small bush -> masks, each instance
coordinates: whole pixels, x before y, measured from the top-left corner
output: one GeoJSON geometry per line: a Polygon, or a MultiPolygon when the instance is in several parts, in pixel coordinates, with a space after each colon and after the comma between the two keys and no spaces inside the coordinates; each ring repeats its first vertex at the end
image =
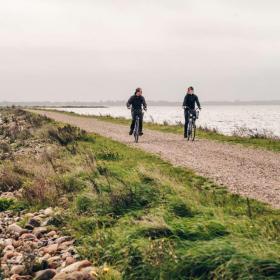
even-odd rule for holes
{"type": "Polygon", "coordinates": [[[58,194],[54,185],[49,182],[46,178],[38,177],[37,177],[33,179],[35,180],[30,181],[26,181],[23,186],[23,190],[22,195],[23,199],[32,205],[42,205],[40,206],[48,205],[55,206],[58,198],[58,194]]]}
{"type": "MultiPolygon", "coordinates": [[[[80,231],[78,232],[80,232],[85,235],[89,235],[93,233],[98,227],[103,227],[103,224],[99,222],[99,217],[80,217],[77,221],[74,226],[80,231]]],[[[111,226],[111,223],[110,224],[111,226]]]]}
{"type": "Polygon", "coordinates": [[[171,203],[171,208],[174,214],[179,217],[193,217],[193,213],[191,209],[186,203],[179,199],[177,199],[171,203]]]}
{"type": "Polygon", "coordinates": [[[64,216],[58,213],[57,213],[53,216],[52,216],[48,222],[48,225],[58,227],[58,228],[64,226],[66,224],[66,220],[64,216]]]}
{"type": "Polygon", "coordinates": [[[47,123],[51,122],[51,118],[50,120],[48,117],[37,114],[34,114],[29,112],[23,111],[25,121],[30,124],[33,128],[38,128],[47,123]]]}
{"type": "Polygon", "coordinates": [[[52,127],[48,130],[48,135],[50,139],[57,142],[63,146],[67,146],[69,144],[74,142],[78,140],[82,140],[86,133],[85,131],[73,126],[69,125],[64,125],[66,126],[56,128],[52,127]]]}
{"type": "Polygon", "coordinates": [[[23,129],[25,130],[20,131],[17,136],[17,139],[22,140],[26,140],[32,138],[32,134],[30,130],[28,129],[23,129]]]}
{"type": "Polygon", "coordinates": [[[14,203],[15,202],[11,199],[4,198],[0,198],[0,212],[8,210],[14,203]]]}
{"type": "Polygon", "coordinates": [[[165,226],[161,227],[152,227],[141,230],[140,233],[142,235],[145,237],[152,239],[152,240],[155,239],[166,237],[170,237],[174,235],[173,234],[171,230],[167,227],[163,227],[165,226]]]}
{"type": "Polygon", "coordinates": [[[66,175],[61,176],[57,179],[55,183],[58,190],[58,191],[62,190],[64,192],[75,192],[80,191],[86,187],[86,185],[84,181],[70,174],[71,175],[66,174],[66,175]]]}
{"type": "Polygon", "coordinates": [[[122,215],[127,212],[149,207],[152,203],[158,200],[159,190],[154,187],[148,187],[141,185],[130,188],[126,186],[122,188],[112,190],[109,194],[109,204],[112,209],[112,212],[116,215],[122,215]]]}
{"type": "Polygon", "coordinates": [[[109,149],[102,149],[101,151],[96,154],[97,158],[102,160],[115,161],[120,159],[120,157],[119,153],[113,151],[109,149]]]}
{"type": "Polygon", "coordinates": [[[91,213],[94,209],[95,203],[95,199],[86,195],[79,195],[76,200],[76,208],[78,213],[81,214],[86,214],[91,213]]]}
{"type": "Polygon", "coordinates": [[[20,189],[23,183],[20,175],[15,173],[13,169],[13,166],[9,165],[5,165],[7,166],[2,166],[2,168],[0,168],[0,191],[5,192],[14,191],[20,189]]]}
{"type": "Polygon", "coordinates": [[[27,202],[21,201],[14,201],[12,205],[9,207],[9,211],[10,210],[14,212],[19,212],[29,208],[29,204],[25,203],[27,202]]]}
{"type": "Polygon", "coordinates": [[[4,142],[1,141],[0,144],[0,152],[5,153],[10,153],[11,151],[11,147],[8,143],[4,142]]]}

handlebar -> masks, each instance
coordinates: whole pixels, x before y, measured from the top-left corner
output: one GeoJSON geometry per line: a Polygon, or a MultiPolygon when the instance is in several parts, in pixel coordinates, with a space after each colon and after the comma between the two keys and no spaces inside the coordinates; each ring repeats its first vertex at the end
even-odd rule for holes
{"type": "MultiPolygon", "coordinates": [[[[191,108],[187,106],[183,106],[183,109],[189,109],[191,108]]],[[[193,110],[199,111],[203,108],[197,108],[193,110]]]]}
{"type": "MultiPolygon", "coordinates": [[[[127,110],[128,108],[130,111],[131,107],[132,106],[127,106],[127,110]]],[[[144,111],[147,111],[147,108],[143,108],[144,111]]],[[[142,110],[142,109],[141,108],[141,110],[142,110]]]]}

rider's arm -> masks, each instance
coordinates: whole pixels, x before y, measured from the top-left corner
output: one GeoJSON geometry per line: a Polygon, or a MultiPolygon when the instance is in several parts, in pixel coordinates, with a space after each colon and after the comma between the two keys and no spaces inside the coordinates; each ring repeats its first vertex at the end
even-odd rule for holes
{"type": "Polygon", "coordinates": [[[127,109],[128,108],[131,106],[133,97],[130,97],[126,105],[127,105],[127,109]]]}
{"type": "Polygon", "coordinates": [[[184,97],[183,106],[182,104],[183,108],[187,107],[187,96],[184,97]]]}
{"type": "Polygon", "coordinates": [[[196,95],[196,100],[195,100],[197,105],[200,110],[201,108],[201,107],[198,97],[196,95]]]}
{"type": "Polygon", "coordinates": [[[143,100],[143,106],[144,110],[147,110],[147,106],[145,98],[142,96],[143,100]]]}

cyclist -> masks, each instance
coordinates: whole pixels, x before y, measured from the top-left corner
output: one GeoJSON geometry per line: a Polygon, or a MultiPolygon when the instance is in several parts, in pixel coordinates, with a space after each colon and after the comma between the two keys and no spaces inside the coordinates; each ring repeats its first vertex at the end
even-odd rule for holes
{"type": "Polygon", "coordinates": [[[187,134],[189,119],[189,114],[191,110],[195,115],[195,104],[197,104],[197,106],[201,111],[201,106],[198,98],[197,95],[194,94],[194,88],[191,86],[190,86],[187,91],[183,104],[185,119],[184,133],[184,137],[187,138],[187,134]]]}
{"type": "Polygon", "coordinates": [[[147,105],[145,99],[142,95],[142,90],[141,88],[137,88],[133,96],[130,97],[127,103],[127,108],[130,109],[131,107],[132,119],[132,123],[131,123],[129,135],[132,135],[133,133],[134,128],[136,120],[136,117],[139,116],[139,135],[142,136],[143,134],[143,113],[142,109],[147,110],[147,105]]]}

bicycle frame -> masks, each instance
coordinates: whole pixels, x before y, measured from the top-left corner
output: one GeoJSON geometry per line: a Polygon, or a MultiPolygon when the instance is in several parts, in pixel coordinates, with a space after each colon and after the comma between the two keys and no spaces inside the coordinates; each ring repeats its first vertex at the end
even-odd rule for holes
{"type": "Polygon", "coordinates": [[[139,116],[136,116],[135,127],[134,125],[134,130],[133,135],[134,133],[135,142],[138,143],[139,137],[139,132],[140,120],[139,116]]]}
{"type": "Polygon", "coordinates": [[[189,142],[190,138],[193,142],[194,141],[196,134],[196,119],[198,118],[199,114],[199,110],[197,109],[193,110],[189,110],[188,115],[189,120],[187,134],[187,139],[189,142]]]}

